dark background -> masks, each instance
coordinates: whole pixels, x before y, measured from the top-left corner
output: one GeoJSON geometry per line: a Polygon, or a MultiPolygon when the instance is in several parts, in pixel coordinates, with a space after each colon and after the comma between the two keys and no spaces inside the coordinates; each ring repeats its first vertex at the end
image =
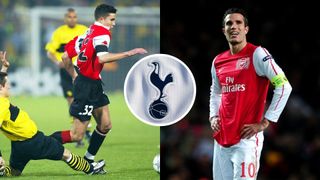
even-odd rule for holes
{"type": "MultiPolygon", "coordinates": [[[[215,3],[209,0],[191,1],[175,1],[175,5],[170,1],[161,1],[161,53],[170,54],[180,59],[186,63],[193,73],[197,84],[197,94],[195,103],[189,114],[182,120],[173,125],[161,128],[161,179],[212,179],[212,163],[213,141],[211,137],[211,131],[208,119],[209,113],[209,96],[211,81],[210,69],[212,61],[215,56],[228,48],[227,42],[222,32],[222,17],[226,9],[233,7],[243,8],[248,12],[249,24],[248,42],[265,47],[271,53],[275,60],[285,73],[293,88],[292,93],[285,109],[277,123],[272,123],[265,132],[265,139],[261,157],[258,179],[320,179],[320,120],[319,116],[320,68],[319,64],[320,58],[320,51],[319,10],[315,3],[289,2],[260,2],[252,0],[232,1],[219,1],[215,3]]],[[[267,102],[270,102],[273,88],[271,86],[267,102]]]]}

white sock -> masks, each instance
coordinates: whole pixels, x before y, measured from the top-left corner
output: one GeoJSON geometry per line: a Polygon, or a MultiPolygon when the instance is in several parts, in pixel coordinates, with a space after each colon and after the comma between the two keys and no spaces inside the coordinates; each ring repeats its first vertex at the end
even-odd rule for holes
{"type": "Polygon", "coordinates": [[[70,157],[66,160],[66,162],[70,162],[72,158],[73,154],[72,156],[72,153],[70,153],[70,157]]]}
{"type": "Polygon", "coordinates": [[[91,154],[87,151],[85,155],[86,158],[92,160],[94,160],[95,156],[91,154]]]}

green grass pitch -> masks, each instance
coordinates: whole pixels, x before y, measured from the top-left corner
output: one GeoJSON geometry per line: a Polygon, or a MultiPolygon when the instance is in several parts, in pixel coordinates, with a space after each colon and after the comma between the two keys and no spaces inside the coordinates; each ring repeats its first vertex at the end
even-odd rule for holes
{"type": "MultiPolygon", "coordinates": [[[[151,180],[156,179],[160,179],[160,175],[152,168],[152,161],[155,155],[160,152],[159,146],[160,142],[160,128],[144,124],[133,116],[127,107],[124,100],[123,94],[114,92],[108,95],[111,103],[109,107],[113,127],[107,136],[96,157],[96,160],[105,159],[107,174],[103,175],[88,176],[81,172],[74,171],[61,161],[41,160],[34,160],[29,162],[23,172],[23,175],[14,179],[62,179],[95,179],[122,180],[146,179],[151,180]]],[[[66,100],[62,97],[34,97],[21,96],[10,98],[12,104],[17,106],[21,109],[25,110],[36,123],[39,129],[48,135],[58,130],[63,130],[70,129],[71,125],[71,119],[68,115],[68,109],[66,100]]],[[[0,132],[0,148],[7,164],[9,162],[10,146],[10,141],[0,132]]],[[[76,148],[74,143],[63,145],[68,149],[77,154],[83,156],[88,145],[87,141],[85,141],[85,147],[80,148],[76,148]]],[[[95,126],[94,120],[92,120],[93,124],[92,131],[95,126]]]]}

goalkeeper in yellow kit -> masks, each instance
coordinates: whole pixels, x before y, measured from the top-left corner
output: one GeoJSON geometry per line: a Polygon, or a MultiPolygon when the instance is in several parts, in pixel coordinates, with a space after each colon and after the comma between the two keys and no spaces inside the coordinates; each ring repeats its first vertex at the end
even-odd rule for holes
{"type": "Polygon", "coordinates": [[[68,164],[73,169],[77,171],[82,171],[88,174],[103,174],[106,172],[102,169],[105,165],[105,161],[100,161],[89,164],[85,159],[72,153],[63,147],[62,144],[52,137],[44,135],[41,131],[38,130],[36,125],[26,112],[16,106],[12,105],[9,100],[9,89],[10,87],[7,75],[7,70],[9,66],[9,63],[6,58],[6,52],[0,51],[1,68],[0,75],[0,131],[2,131],[6,137],[10,139],[11,143],[10,165],[6,165],[0,150],[0,177],[5,176],[20,176],[26,165],[30,160],[48,159],[53,160],[62,160],[68,164]]]}

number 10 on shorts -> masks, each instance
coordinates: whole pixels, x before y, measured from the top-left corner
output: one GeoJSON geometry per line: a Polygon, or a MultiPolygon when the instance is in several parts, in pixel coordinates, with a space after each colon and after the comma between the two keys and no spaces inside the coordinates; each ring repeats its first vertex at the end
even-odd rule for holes
{"type": "Polygon", "coordinates": [[[92,115],[93,107],[92,105],[85,105],[84,112],[79,112],[79,115],[86,115],[91,116],[92,115]]]}
{"type": "Polygon", "coordinates": [[[244,178],[248,177],[253,178],[255,176],[256,168],[254,164],[253,162],[252,164],[252,162],[248,164],[249,163],[242,162],[241,165],[241,176],[239,177],[244,178]]]}

